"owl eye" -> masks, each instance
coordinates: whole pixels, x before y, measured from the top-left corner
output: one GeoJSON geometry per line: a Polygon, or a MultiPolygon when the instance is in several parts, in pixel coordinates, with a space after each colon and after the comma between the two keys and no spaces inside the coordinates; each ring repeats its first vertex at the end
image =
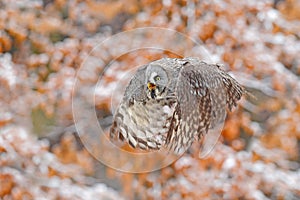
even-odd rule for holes
{"type": "Polygon", "coordinates": [[[157,75],[154,79],[155,81],[159,81],[161,78],[158,76],[157,75]]]}

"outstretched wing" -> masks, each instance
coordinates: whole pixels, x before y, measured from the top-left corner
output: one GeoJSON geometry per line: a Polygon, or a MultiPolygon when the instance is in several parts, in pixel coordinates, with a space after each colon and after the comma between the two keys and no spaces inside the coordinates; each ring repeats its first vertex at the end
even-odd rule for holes
{"type": "Polygon", "coordinates": [[[225,88],[226,92],[226,101],[227,107],[231,110],[233,107],[237,105],[237,101],[241,99],[242,95],[246,93],[245,89],[234,79],[228,74],[224,71],[220,69],[219,70],[222,77],[222,82],[225,88]]]}
{"type": "Polygon", "coordinates": [[[217,65],[209,65],[195,58],[188,58],[183,60],[183,66],[179,76],[176,88],[176,92],[178,100],[178,105],[175,110],[174,115],[173,122],[177,121],[176,126],[171,126],[173,129],[169,131],[167,138],[166,145],[172,150],[179,153],[187,149],[195,139],[200,139],[203,134],[208,132],[209,129],[212,129],[225,120],[226,114],[226,104],[230,107],[231,105],[235,105],[237,100],[241,97],[240,90],[233,89],[232,86],[238,84],[231,77],[221,70],[219,69],[217,65]],[[223,83],[225,79],[227,82],[223,83]]]}

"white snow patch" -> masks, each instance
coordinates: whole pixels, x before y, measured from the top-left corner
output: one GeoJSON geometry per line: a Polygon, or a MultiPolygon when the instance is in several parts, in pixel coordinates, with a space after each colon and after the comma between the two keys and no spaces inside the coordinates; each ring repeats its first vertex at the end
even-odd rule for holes
{"type": "Polygon", "coordinates": [[[15,85],[16,83],[16,77],[15,73],[13,69],[11,58],[12,58],[10,54],[6,53],[7,54],[0,55],[0,78],[3,79],[7,80],[8,83],[10,87],[15,85]]]}
{"type": "Polygon", "coordinates": [[[228,157],[230,158],[227,158],[224,162],[222,166],[223,169],[228,170],[229,170],[236,166],[236,160],[232,157],[228,157]]]}
{"type": "Polygon", "coordinates": [[[193,165],[194,164],[194,160],[192,158],[188,157],[183,157],[181,158],[175,163],[175,167],[178,169],[185,167],[188,167],[193,165]]]}

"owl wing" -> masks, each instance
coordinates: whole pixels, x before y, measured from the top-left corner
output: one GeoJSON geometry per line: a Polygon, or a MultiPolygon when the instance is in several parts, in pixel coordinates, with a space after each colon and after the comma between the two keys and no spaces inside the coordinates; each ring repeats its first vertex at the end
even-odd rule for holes
{"type": "Polygon", "coordinates": [[[143,65],[145,66],[141,66],[136,72],[128,84],[125,90],[124,96],[122,102],[128,101],[131,99],[137,99],[143,100],[141,99],[146,98],[146,95],[139,96],[138,95],[139,99],[136,94],[140,95],[143,93],[145,82],[145,72],[147,65],[143,65]]]}
{"type": "Polygon", "coordinates": [[[233,79],[224,72],[224,73],[215,65],[209,65],[196,59],[186,59],[181,70],[176,87],[176,91],[178,102],[171,124],[174,124],[169,131],[166,142],[168,148],[176,152],[180,152],[187,149],[192,143],[195,138],[200,139],[203,134],[225,120],[226,112],[226,104],[230,105],[236,105],[236,102],[241,96],[237,90],[232,88],[232,86],[238,83],[236,82],[230,85],[233,79]],[[228,81],[228,87],[223,83],[223,79],[228,81]],[[230,93],[230,97],[228,97],[227,93],[230,93]]]}
{"type": "Polygon", "coordinates": [[[146,66],[141,66],[143,67],[139,68],[131,79],[126,88],[124,94],[123,98],[114,114],[113,122],[112,125],[110,129],[110,137],[113,141],[114,140],[120,139],[122,141],[127,140],[128,136],[128,131],[129,131],[126,123],[130,117],[129,113],[125,111],[127,110],[127,108],[134,104],[135,96],[135,92],[137,92],[141,93],[142,88],[138,88],[144,85],[143,84],[145,79],[145,70],[146,66]]]}

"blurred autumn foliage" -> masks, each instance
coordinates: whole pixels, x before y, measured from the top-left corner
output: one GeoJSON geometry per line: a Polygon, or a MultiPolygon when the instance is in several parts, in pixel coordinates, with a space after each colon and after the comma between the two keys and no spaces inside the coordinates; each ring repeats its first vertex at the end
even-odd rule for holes
{"type": "MultiPolygon", "coordinates": [[[[300,199],[300,13],[300,2],[296,0],[281,0],[241,1],[227,0],[198,1],[142,0],[101,1],[93,0],[26,0],[20,1],[0,0],[0,199],[178,199],[300,199]],[[240,106],[228,115],[222,135],[214,150],[204,159],[198,159],[199,144],[194,144],[191,149],[172,165],[151,173],[135,174],[118,172],[99,163],[83,148],[75,133],[71,104],[72,89],[77,69],[95,45],[116,33],[146,26],[170,28],[188,35],[203,43],[216,62],[224,63],[224,68],[231,71],[234,75],[254,96],[243,99],[240,106]]],[[[144,51],[139,51],[134,54],[123,55],[115,61],[120,66],[135,66],[142,60],[154,60],[164,56],[176,56],[169,52],[151,53],[144,51]]],[[[97,102],[100,115],[110,115],[106,102],[97,102]]],[[[104,80],[111,82],[116,80],[115,75],[104,80]]],[[[106,55],[104,50],[98,54],[106,55]]],[[[107,55],[106,64],[110,61],[107,55]]]]}

